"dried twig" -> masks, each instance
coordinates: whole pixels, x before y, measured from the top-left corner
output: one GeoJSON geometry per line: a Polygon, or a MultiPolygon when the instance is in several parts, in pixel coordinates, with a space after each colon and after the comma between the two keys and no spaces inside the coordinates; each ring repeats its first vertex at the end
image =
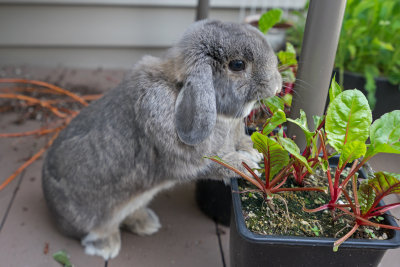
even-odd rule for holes
{"type": "Polygon", "coordinates": [[[39,99],[27,96],[18,94],[0,94],[0,98],[16,99],[25,101],[29,102],[33,104],[37,104],[43,107],[48,109],[52,112],[57,116],[61,118],[66,118],[67,115],[61,112],[56,108],[47,103],[47,102],[40,100],[39,99]]]}
{"type": "Polygon", "coordinates": [[[68,96],[82,104],[83,106],[87,106],[88,104],[86,101],[79,96],[71,92],[54,85],[45,82],[33,80],[19,79],[0,79],[0,83],[18,83],[35,85],[47,88],[54,91],[68,96]]]}
{"type": "Polygon", "coordinates": [[[35,135],[41,137],[49,134],[53,134],[44,147],[43,147],[24,163],[0,185],[0,191],[2,190],[25,169],[42,156],[45,152],[52,144],[62,129],[64,129],[79,112],[65,107],[57,107],[58,104],[63,104],[73,102],[78,102],[84,106],[88,105],[87,101],[95,100],[101,97],[103,95],[90,95],[80,96],[54,85],[39,81],[20,79],[0,79],[0,83],[15,83],[26,84],[26,87],[2,88],[0,95],[0,99],[16,99],[24,102],[21,104],[18,103],[13,105],[9,104],[6,106],[0,107],[0,112],[11,110],[16,106],[28,107],[31,106],[36,106],[44,110],[48,110],[61,119],[57,126],[50,127],[48,126],[38,129],[30,131],[15,133],[1,133],[0,138],[21,137],[35,135]],[[26,95],[24,95],[30,93],[50,94],[59,96],[67,96],[70,98],[64,99],[41,99],[26,95]],[[31,86],[41,86],[37,88],[31,86]],[[19,92],[21,94],[16,94],[15,92],[19,92]]]}
{"type": "Polygon", "coordinates": [[[2,191],[10,182],[16,178],[18,174],[19,174],[25,169],[38,159],[46,151],[48,147],[50,147],[53,142],[58,135],[59,133],[59,131],[57,131],[52,137],[47,144],[29,159],[24,163],[10,176],[0,185],[0,191],[2,191]]]}

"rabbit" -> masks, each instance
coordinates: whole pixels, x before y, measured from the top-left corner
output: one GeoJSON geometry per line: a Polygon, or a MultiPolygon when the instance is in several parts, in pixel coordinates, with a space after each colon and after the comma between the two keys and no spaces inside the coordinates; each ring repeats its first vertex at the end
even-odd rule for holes
{"type": "Polygon", "coordinates": [[[157,216],[147,205],[157,193],[173,186],[177,183],[210,177],[227,180],[234,176],[233,172],[203,157],[217,155],[234,166],[243,170],[241,162],[245,161],[252,167],[256,167],[262,155],[253,149],[250,137],[245,135],[243,119],[250,113],[255,101],[275,95],[281,90],[282,80],[277,67],[277,59],[262,33],[248,25],[210,20],[203,20],[190,25],[176,45],[171,48],[160,58],[148,56],[143,57],[117,87],[109,91],[101,98],[82,110],[59,135],[47,152],[42,171],[43,190],[46,202],[58,228],[66,235],[80,240],[87,254],[101,256],[106,260],[117,257],[121,246],[120,227],[140,235],[151,235],[158,231],[161,225],[157,216]]]}

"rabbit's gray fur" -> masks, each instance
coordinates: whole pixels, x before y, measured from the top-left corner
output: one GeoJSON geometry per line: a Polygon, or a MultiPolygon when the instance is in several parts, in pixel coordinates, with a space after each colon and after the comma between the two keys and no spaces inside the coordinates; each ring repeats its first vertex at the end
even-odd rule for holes
{"type": "Polygon", "coordinates": [[[60,229],[68,235],[81,239],[87,253],[102,256],[106,259],[114,257],[118,254],[120,247],[119,227],[123,225],[133,232],[144,235],[156,232],[161,226],[157,217],[146,205],[158,191],[170,187],[175,183],[207,177],[227,179],[235,174],[202,156],[217,155],[239,168],[243,160],[254,167],[260,156],[254,151],[249,137],[245,136],[243,119],[250,111],[256,100],[274,95],[281,87],[281,77],[277,69],[277,59],[262,34],[250,26],[206,20],[192,24],[177,45],[169,50],[163,58],[144,57],[120,85],[86,108],[62,131],[48,152],[43,166],[43,190],[48,205],[60,229]],[[235,59],[245,60],[246,66],[244,71],[236,72],[229,70],[228,63],[235,59]]]}

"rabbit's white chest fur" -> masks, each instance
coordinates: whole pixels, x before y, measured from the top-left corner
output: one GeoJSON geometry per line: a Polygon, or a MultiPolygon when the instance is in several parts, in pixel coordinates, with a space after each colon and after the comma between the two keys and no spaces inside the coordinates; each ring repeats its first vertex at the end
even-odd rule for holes
{"type": "Polygon", "coordinates": [[[117,224],[121,222],[125,218],[139,208],[147,205],[153,198],[160,191],[168,189],[172,187],[176,184],[176,181],[167,181],[157,185],[141,194],[133,196],[133,197],[119,207],[115,209],[110,224],[117,224]]]}
{"type": "Polygon", "coordinates": [[[243,112],[244,117],[246,117],[250,114],[253,109],[254,106],[257,101],[255,101],[257,100],[253,101],[247,104],[245,104],[243,112]]]}

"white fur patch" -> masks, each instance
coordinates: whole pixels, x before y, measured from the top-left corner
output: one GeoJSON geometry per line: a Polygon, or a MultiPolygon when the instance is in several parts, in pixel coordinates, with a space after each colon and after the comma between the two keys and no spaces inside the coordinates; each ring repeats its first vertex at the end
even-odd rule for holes
{"type": "Polygon", "coordinates": [[[256,101],[252,101],[252,102],[245,104],[244,111],[243,109],[243,114],[244,116],[242,117],[246,117],[250,114],[253,109],[254,105],[255,105],[256,101]]]}
{"type": "Polygon", "coordinates": [[[91,232],[83,239],[82,239],[81,243],[85,248],[85,253],[89,255],[95,256],[99,256],[103,257],[104,260],[108,260],[116,257],[119,253],[121,247],[121,243],[120,240],[116,242],[111,246],[105,248],[99,249],[90,242],[103,238],[101,237],[95,233],[91,232]]]}
{"type": "Polygon", "coordinates": [[[128,230],[141,236],[151,235],[157,232],[161,227],[160,221],[159,220],[157,216],[151,209],[147,208],[142,208],[131,215],[127,217],[127,218],[123,223],[128,230]]]}
{"type": "Polygon", "coordinates": [[[124,204],[124,206],[119,209],[116,210],[112,219],[111,224],[115,225],[119,225],[124,219],[138,209],[147,205],[153,198],[156,194],[162,190],[170,188],[177,183],[174,181],[167,181],[167,182],[160,184],[153,188],[145,192],[140,195],[133,197],[128,203],[124,204]]]}

